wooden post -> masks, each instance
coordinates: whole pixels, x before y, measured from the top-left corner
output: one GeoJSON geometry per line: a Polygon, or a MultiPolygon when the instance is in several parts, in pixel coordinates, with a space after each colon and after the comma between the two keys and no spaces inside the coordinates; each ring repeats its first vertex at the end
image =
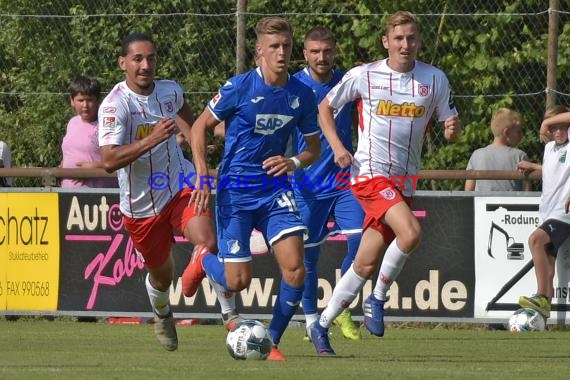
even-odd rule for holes
{"type": "Polygon", "coordinates": [[[557,39],[558,31],[559,18],[558,9],[558,0],[549,0],[549,20],[548,37],[547,70],[547,81],[546,85],[547,89],[546,98],[546,109],[556,104],[556,96],[555,91],[557,87],[557,57],[558,51],[557,47],[558,43],[558,37],[557,39]]]}
{"type": "Polygon", "coordinates": [[[247,69],[247,44],[246,40],[247,22],[247,18],[246,14],[247,10],[247,0],[237,0],[237,4],[236,37],[236,74],[244,73],[247,69]]]}

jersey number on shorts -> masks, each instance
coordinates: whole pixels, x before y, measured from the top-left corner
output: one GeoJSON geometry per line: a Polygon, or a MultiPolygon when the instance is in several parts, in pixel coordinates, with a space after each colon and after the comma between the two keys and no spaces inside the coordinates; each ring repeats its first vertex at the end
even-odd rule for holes
{"type": "Polygon", "coordinates": [[[277,199],[277,204],[278,202],[279,206],[284,208],[286,207],[288,208],[290,212],[296,212],[298,209],[292,191],[288,191],[280,194],[280,195],[277,199]]]}

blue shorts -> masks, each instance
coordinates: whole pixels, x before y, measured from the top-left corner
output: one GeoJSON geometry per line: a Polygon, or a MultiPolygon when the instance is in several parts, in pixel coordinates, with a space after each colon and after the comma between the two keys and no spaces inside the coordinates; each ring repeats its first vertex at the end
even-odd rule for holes
{"type": "Polygon", "coordinates": [[[226,204],[222,205],[216,204],[216,216],[219,257],[222,261],[233,262],[246,262],[251,261],[250,238],[254,228],[262,233],[270,246],[283,237],[293,235],[304,237],[308,231],[303,223],[293,195],[292,191],[284,191],[276,197],[267,200],[267,202],[252,210],[245,209],[239,205],[226,204]]]}
{"type": "Polygon", "coordinates": [[[305,243],[305,247],[317,246],[323,243],[328,236],[336,234],[350,234],[361,233],[364,217],[364,213],[359,203],[350,190],[338,192],[338,196],[324,199],[310,199],[306,200],[299,196],[296,199],[303,220],[309,231],[309,236],[305,243]],[[334,223],[332,227],[327,226],[330,217],[334,218],[334,223]]]}

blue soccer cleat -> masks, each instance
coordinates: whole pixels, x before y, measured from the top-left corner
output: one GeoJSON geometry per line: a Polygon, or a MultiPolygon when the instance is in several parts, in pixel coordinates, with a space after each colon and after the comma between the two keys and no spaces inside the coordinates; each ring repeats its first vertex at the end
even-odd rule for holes
{"type": "Polygon", "coordinates": [[[371,334],[381,337],[384,335],[384,305],[386,301],[377,300],[372,294],[363,302],[364,324],[365,326],[371,334]]]}
{"type": "Polygon", "coordinates": [[[309,330],[310,334],[310,338],[316,349],[318,356],[332,356],[336,355],[330,344],[328,330],[320,325],[318,321],[316,321],[310,326],[309,330]]]}

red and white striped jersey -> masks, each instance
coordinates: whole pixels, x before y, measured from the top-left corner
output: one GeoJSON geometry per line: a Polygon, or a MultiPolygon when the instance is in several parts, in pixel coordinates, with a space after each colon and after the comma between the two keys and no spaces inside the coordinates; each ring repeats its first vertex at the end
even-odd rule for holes
{"type": "MultiPolygon", "coordinates": [[[[128,165],[118,170],[118,177],[120,189],[120,208],[124,215],[134,218],[143,218],[157,215],[185,184],[179,180],[191,174],[192,184],[195,180],[195,170],[193,165],[185,159],[174,134],[168,139],[157,145],[128,165]]],[[[184,103],[183,92],[178,82],[167,80],[156,80],[154,91],[148,96],[137,94],[130,90],[125,81],[118,83],[105,98],[99,109],[99,146],[131,144],[150,135],[155,124],[167,117],[174,119],[184,103]]]]}
{"type": "MultiPolygon", "coordinates": [[[[356,67],[348,71],[343,78],[327,95],[330,106],[337,109],[356,99],[359,119],[359,128],[358,145],[351,173],[353,179],[358,176],[372,177],[377,176],[387,177],[416,175],[420,169],[420,159],[424,136],[434,115],[441,121],[458,114],[454,104],[448,80],[442,71],[426,63],[416,61],[413,70],[403,73],[392,70],[385,59],[356,67]]],[[[408,178],[402,192],[408,196],[412,194],[412,183],[408,178]]]]}

